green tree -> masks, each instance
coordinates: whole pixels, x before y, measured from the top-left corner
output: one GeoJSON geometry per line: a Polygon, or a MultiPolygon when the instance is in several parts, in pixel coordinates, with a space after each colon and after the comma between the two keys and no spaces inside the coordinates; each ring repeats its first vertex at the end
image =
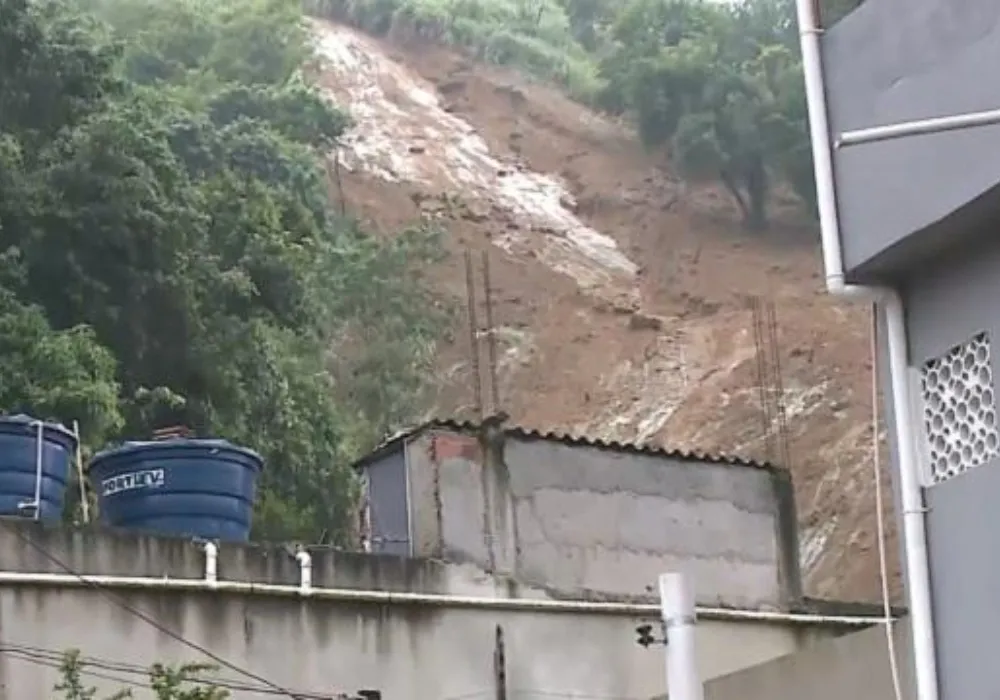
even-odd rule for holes
{"type": "Polygon", "coordinates": [[[92,329],[85,326],[79,326],[60,331],[52,330],[40,307],[23,305],[7,290],[0,288],[0,355],[3,359],[3,371],[0,375],[0,403],[9,413],[24,413],[45,419],[56,419],[72,416],[79,421],[82,431],[95,446],[121,428],[123,421],[119,408],[114,356],[99,344],[92,329]]]}
{"type": "MultiPolygon", "coordinates": [[[[60,666],[60,680],[54,687],[54,691],[60,694],[61,700],[95,700],[98,696],[97,688],[85,685],[83,680],[84,670],[86,665],[79,650],[71,650],[64,653],[60,666]]],[[[131,689],[122,689],[109,696],[105,696],[100,700],[125,700],[132,697],[131,689]]]]}
{"type": "Polygon", "coordinates": [[[601,49],[605,39],[605,33],[615,13],[616,3],[611,0],[560,0],[569,20],[570,28],[574,39],[589,52],[596,52],[601,49]]]}
{"type": "Polygon", "coordinates": [[[103,22],[70,5],[1,0],[4,20],[0,27],[0,98],[17,108],[0,113],[0,249],[6,263],[0,272],[0,353],[21,372],[0,385],[0,410],[25,410],[84,423],[87,439],[99,444],[112,437],[142,438],[162,423],[186,423],[199,434],[223,437],[254,448],[266,458],[255,530],[258,537],[345,542],[356,490],[349,461],[417,409],[435,335],[446,318],[437,311],[414,269],[435,260],[434,237],[408,232],[384,244],[330,211],[323,160],[351,122],[302,81],[299,72],[309,51],[299,12],[286,3],[267,0],[161,3],[138,0],[95,0],[89,6],[103,22]],[[344,342],[362,332],[379,347],[344,342]]]}
{"type": "Polygon", "coordinates": [[[767,203],[776,180],[788,181],[810,207],[814,206],[804,104],[792,6],[788,0],[751,0],[744,4],[724,5],[691,0],[633,0],[620,11],[613,28],[614,49],[601,64],[608,86],[601,98],[609,109],[634,113],[643,140],[651,146],[668,145],[672,162],[688,180],[709,179],[721,182],[742,212],[744,224],[749,230],[761,230],[767,226],[767,203]]]}
{"type": "Polygon", "coordinates": [[[575,36],[576,32],[598,35],[588,30],[587,8],[568,5],[571,0],[307,0],[306,7],[314,14],[350,24],[377,35],[410,36],[457,46],[476,58],[492,63],[515,67],[530,75],[561,85],[577,98],[589,102],[600,88],[592,61],[575,36]],[[575,20],[568,15],[577,12],[575,20]]]}
{"type": "MultiPolygon", "coordinates": [[[[149,686],[158,700],[227,700],[230,696],[229,692],[217,686],[204,676],[218,670],[216,666],[192,663],[175,666],[156,663],[148,670],[149,686]]],[[[70,650],[64,654],[60,666],[61,680],[53,687],[62,700],[96,700],[98,694],[97,687],[87,686],[83,679],[87,665],[79,650],[70,650]]],[[[100,700],[125,700],[133,697],[133,688],[125,688],[105,697],[100,700]]]]}
{"type": "Polygon", "coordinates": [[[227,700],[230,696],[229,692],[211,684],[203,678],[205,673],[217,671],[217,667],[204,664],[185,664],[178,667],[169,666],[159,663],[155,663],[150,670],[150,683],[156,696],[157,700],[227,700]]]}

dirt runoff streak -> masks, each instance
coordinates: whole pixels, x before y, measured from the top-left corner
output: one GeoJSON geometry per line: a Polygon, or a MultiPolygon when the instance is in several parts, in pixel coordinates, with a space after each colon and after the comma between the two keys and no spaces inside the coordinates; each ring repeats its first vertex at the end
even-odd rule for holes
{"type": "Polygon", "coordinates": [[[387,181],[419,184],[440,192],[459,192],[461,197],[503,210],[517,221],[518,229],[497,237],[493,242],[510,253],[527,248],[533,252],[543,264],[574,279],[583,290],[610,288],[630,293],[639,267],[618,249],[615,240],[587,226],[570,211],[572,196],[561,179],[503,162],[491,153],[485,139],[467,122],[443,109],[434,86],[385,55],[377,42],[347,27],[312,19],[317,56],[326,67],[322,88],[336,104],[348,105],[355,125],[343,143],[342,161],[350,170],[361,170],[387,181]]]}

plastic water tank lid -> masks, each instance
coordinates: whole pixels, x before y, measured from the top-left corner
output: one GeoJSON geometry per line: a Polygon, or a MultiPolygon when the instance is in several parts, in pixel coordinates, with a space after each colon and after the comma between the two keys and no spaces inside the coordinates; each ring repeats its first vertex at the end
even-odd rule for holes
{"type": "MultiPolygon", "coordinates": [[[[26,414],[14,414],[12,415],[0,415],[0,425],[6,424],[24,426],[35,424],[40,420],[26,414]]],[[[59,433],[70,439],[75,443],[77,438],[73,432],[65,426],[59,423],[42,421],[44,427],[43,431],[50,431],[59,433]]]]}
{"type": "Polygon", "coordinates": [[[108,448],[94,455],[90,462],[91,466],[106,459],[148,449],[179,447],[179,446],[205,448],[214,448],[238,453],[255,460],[263,467],[263,458],[255,451],[249,448],[240,446],[223,439],[216,439],[182,438],[176,439],[145,441],[127,441],[120,445],[108,448]]]}

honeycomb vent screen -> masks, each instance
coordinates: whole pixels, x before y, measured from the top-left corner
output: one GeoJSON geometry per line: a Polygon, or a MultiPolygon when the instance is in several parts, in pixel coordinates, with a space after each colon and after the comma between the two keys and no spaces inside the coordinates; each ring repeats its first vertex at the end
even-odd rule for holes
{"type": "Polygon", "coordinates": [[[940,483],[1000,456],[1000,436],[998,432],[991,364],[990,337],[984,333],[953,349],[943,356],[926,362],[921,373],[921,380],[931,483],[940,483]]]}

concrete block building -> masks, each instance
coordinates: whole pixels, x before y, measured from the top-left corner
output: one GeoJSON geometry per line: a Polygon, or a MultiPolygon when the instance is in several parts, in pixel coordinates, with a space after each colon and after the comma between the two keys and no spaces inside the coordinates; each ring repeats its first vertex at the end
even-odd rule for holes
{"type": "Polygon", "coordinates": [[[1000,551],[992,542],[1000,514],[991,504],[1000,491],[1000,443],[996,402],[1000,332],[1000,157],[1000,83],[991,77],[1000,60],[1000,4],[994,0],[869,0],[822,33],[821,52],[844,278],[847,283],[893,290],[902,305],[905,363],[911,406],[891,405],[895,454],[900,455],[898,423],[912,433],[921,499],[900,509],[925,520],[925,543],[912,540],[910,550],[926,546],[930,607],[933,612],[933,653],[923,655],[918,671],[936,665],[937,680],[925,674],[920,696],[981,700],[996,697],[1000,673],[986,635],[1000,623],[996,594],[1000,587],[1000,551]]]}
{"type": "Polygon", "coordinates": [[[648,597],[660,572],[679,571],[692,576],[701,605],[784,609],[801,599],[794,497],[787,471],[734,458],[693,454],[589,440],[499,425],[436,421],[391,439],[358,465],[366,483],[371,550],[378,552],[467,562],[526,583],[543,586],[564,595],[595,594],[648,597]]]}

